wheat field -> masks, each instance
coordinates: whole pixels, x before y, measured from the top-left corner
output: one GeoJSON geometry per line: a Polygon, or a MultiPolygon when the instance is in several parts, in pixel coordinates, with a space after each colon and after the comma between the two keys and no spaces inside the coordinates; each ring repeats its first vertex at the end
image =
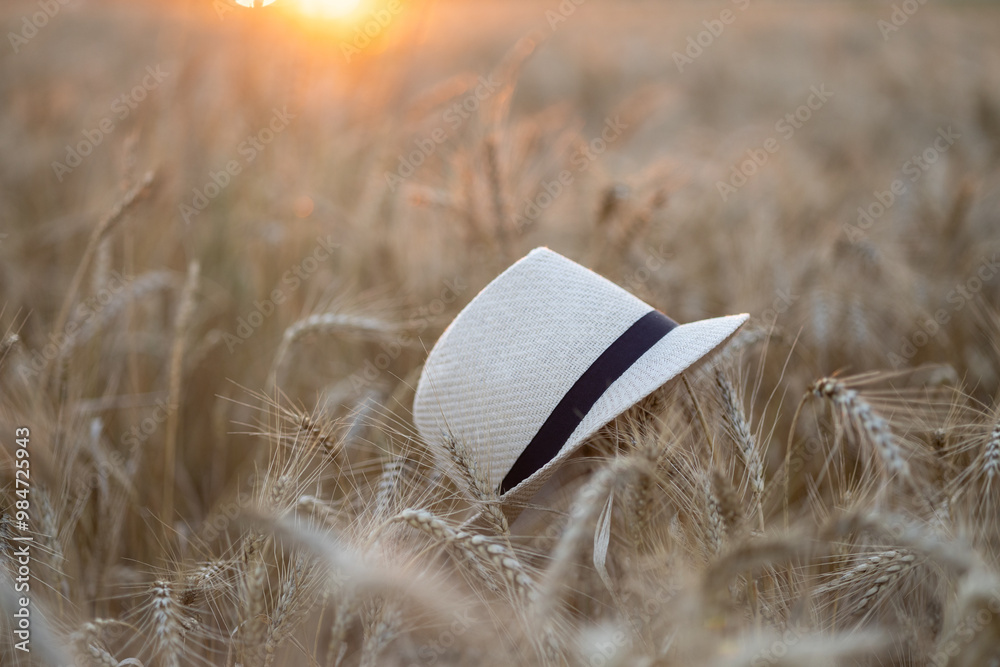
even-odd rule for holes
{"type": "Polygon", "coordinates": [[[690,665],[916,665],[986,667],[1000,663],[1000,12],[991,3],[901,2],[408,1],[365,2],[342,20],[302,16],[285,0],[254,10],[218,1],[14,0],[0,7],[0,321],[0,664],[61,666],[690,665]],[[606,425],[512,523],[497,511],[496,493],[478,486],[464,443],[436,452],[412,426],[412,398],[425,356],[453,317],[499,272],[537,246],[548,246],[604,275],[682,323],[746,311],[752,320],[721,352],[606,425]]]}

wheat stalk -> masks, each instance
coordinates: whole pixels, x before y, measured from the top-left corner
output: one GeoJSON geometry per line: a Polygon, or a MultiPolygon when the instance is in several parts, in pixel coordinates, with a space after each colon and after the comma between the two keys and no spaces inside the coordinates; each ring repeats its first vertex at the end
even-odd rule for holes
{"type": "Polygon", "coordinates": [[[128,304],[141,301],[152,292],[168,289],[175,285],[175,278],[169,271],[150,271],[131,279],[127,287],[122,294],[116,294],[114,299],[100,309],[93,315],[86,319],[73,320],[79,324],[79,331],[74,335],[68,338],[66,349],[62,352],[63,356],[84,345],[125,309],[128,304]]]}
{"type": "Polygon", "coordinates": [[[687,377],[687,373],[682,373],[681,376],[682,381],[691,400],[703,430],[706,440],[709,444],[711,459],[715,461],[716,449],[714,439],[706,417],[703,411],[699,400],[687,377]]]}
{"type": "Polygon", "coordinates": [[[548,618],[554,614],[557,601],[561,600],[564,590],[570,581],[574,565],[587,542],[593,538],[592,527],[603,507],[616,482],[617,476],[627,468],[626,458],[600,469],[580,489],[575,496],[568,522],[553,551],[550,564],[546,571],[536,603],[534,611],[537,618],[548,618]]]}
{"type": "Polygon", "coordinates": [[[174,327],[174,341],[171,353],[169,372],[168,410],[164,449],[164,471],[163,500],[161,518],[165,527],[170,527],[174,519],[174,497],[176,466],[176,452],[180,413],[181,387],[183,376],[183,360],[187,342],[189,325],[195,309],[196,295],[200,280],[200,264],[195,260],[189,264],[187,278],[182,292],[174,327]]]}
{"type": "Polygon", "coordinates": [[[284,332],[272,365],[271,378],[272,386],[280,378],[279,373],[294,345],[309,335],[333,336],[345,334],[355,336],[380,338],[393,334],[397,328],[380,319],[368,316],[337,312],[314,314],[293,323],[284,332]]]}
{"type": "Polygon", "coordinates": [[[334,613],[334,619],[330,626],[326,653],[325,664],[329,667],[338,667],[345,656],[348,647],[346,639],[349,627],[356,615],[355,609],[357,601],[353,591],[335,577],[330,577],[331,594],[335,596],[337,604],[334,613]]]}
{"type": "Polygon", "coordinates": [[[507,209],[507,205],[496,137],[493,133],[484,140],[484,145],[487,179],[490,189],[494,219],[495,241],[504,257],[509,259],[511,255],[511,242],[508,228],[509,215],[507,209]]]}
{"type": "MultiPolygon", "coordinates": [[[[82,284],[89,263],[98,246],[105,236],[111,233],[127,212],[148,193],[154,179],[154,172],[150,171],[146,173],[141,181],[128,191],[116,205],[98,223],[93,229],[75,273],[68,288],[61,307],[52,327],[52,332],[57,335],[63,332],[68,318],[70,309],[82,284]]],[[[46,385],[47,375],[42,377],[42,386],[46,385]]]]}
{"type": "Polygon", "coordinates": [[[387,515],[398,501],[403,477],[407,467],[407,459],[401,456],[392,459],[384,464],[382,473],[377,482],[375,496],[375,515],[387,515]]]}

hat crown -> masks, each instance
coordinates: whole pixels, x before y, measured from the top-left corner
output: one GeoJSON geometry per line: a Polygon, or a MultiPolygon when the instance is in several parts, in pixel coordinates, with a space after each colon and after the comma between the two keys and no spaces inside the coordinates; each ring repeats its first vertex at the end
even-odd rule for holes
{"type": "Polygon", "coordinates": [[[546,248],[535,249],[491,282],[452,322],[429,355],[414,400],[414,421],[423,438],[433,444],[440,444],[446,436],[454,437],[476,455],[476,464],[492,488],[496,487],[564,395],[601,353],[652,307],[598,274],[546,248]]]}

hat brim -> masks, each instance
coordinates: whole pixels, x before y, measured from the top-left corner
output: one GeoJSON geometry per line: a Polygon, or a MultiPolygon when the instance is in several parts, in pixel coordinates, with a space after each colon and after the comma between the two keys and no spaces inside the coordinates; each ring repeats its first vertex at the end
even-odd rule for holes
{"type": "Polygon", "coordinates": [[[508,519],[513,520],[563,461],[580,448],[591,435],[649,395],[710,355],[729,340],[749,318],[748,313],[702,320],[678,326],[652,347],[605,391],[573,432],[558,454],[542,467],[500,497],[501,507],[508,519]]]}

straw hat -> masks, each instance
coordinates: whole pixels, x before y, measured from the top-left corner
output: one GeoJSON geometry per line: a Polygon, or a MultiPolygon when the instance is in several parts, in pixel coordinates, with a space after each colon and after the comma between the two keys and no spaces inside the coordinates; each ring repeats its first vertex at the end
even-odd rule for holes
{"type": "Polygon", "coordinates": [[[747,314],[708,319],[681,325],[607,279],[546,248],[536,248],[493,280],[461,311],[430,351],[416,390],[413,409],[415,424],[422,438],[445,457],[443,445],[450,436],[462,444],[491,488],[499,493],[503,509],[511,519],[552,474],[591,434],[719,347],[749,318],[747,314]]]}

